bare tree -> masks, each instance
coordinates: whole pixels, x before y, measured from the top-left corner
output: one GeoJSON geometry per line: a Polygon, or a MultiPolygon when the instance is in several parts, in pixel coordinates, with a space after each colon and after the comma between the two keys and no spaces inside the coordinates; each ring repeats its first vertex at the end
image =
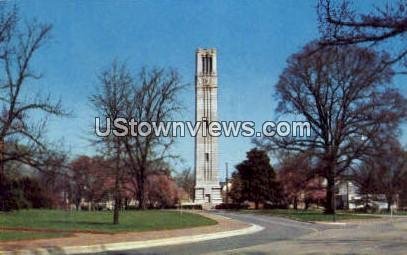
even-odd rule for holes
{"type": "Polygon", "coordinates": [[[84,155],[78,157],[74,160],[70,162],[69,169],[70,178],[71,182],[72,193],[72,197],[75,203],[77,209],[78,209],[82,198],[86,199],[88,203],[88,209],[90,210],[95,209],[96,203],[101,202],[106,196],[110,187],[108,185],[110,180],[107,179],[107,177],[111,168],[109,165],[110,162],[105,161],[102,157],[95,156],[95,157],[82,156],[84,155]]]}
{"type": "Polygon", "coordinates": [[[36,171],[40,182],[40,184],[44,186],[44,190],[48,193],[53,202],[54,206],[60,206],[67,210],[67,203],[69,187],[68,168],[69,156],[68,152],[64,151],[60,149],[58,150],[53,148],[52,150],[49,150],[39,158],[37,156],[35,161],[34,161],[29,165],[38,171],[36,171]],[[60,197],[62,193],[63,197],[60,197]]]}
{"type": "Polygon", "coordinates": [[[326,212],[335,214],[335,182],[341,174],[359,159],[374,149],[373,141],[383,133],[390,133],[396,130],[400,121],[405,120],[407,112],[407,100],[395,89],[387,85],[391,80],[393,72],[383,61],[387,57],[378,54],[372,50],[351,46],[336,47],[332,46],[315,51],[319,43],[310,43],[301,52],[292,56],[288,61],[288,65],[280,76],[276,88],[279,104],[277,111],[283,114],[294,115],[307,121],[311,124],[312,133],[311,137],[280,137],[264,138],[258,141],[261,145],[270,150],[279,149],[311,153],[317,165],[318,173],[327,179],[327,197],[326,212]]]}
{"type": "MultiPolygon", "coordinates": [[[[109,70],[102,73],[100,80],[103,87],[102,92],[92,96],[91,100],[99,113],[99,117],[108,118],[112,121],[119,118],[126,118],[127,122],[133,121],[137,123],[146,122],[152,126],[162,124],[172,119],[174,115],[180,108],[179,103],[176,99],[178,92],[182,87],[179,76],[176,71],[159,68],[148,70],[144,68],[135,80],[124,64],[119,64],[115,62],[109,70]]],[[[98,139],[103,144],[104,152],[116,161],[116,179],[115,204],[119,205],[124,179],[129,180],[134,184],[136,196],[140,208],[145,208],[145,183],[149,169],[156,169],[158,165],[162,163],[165,158],[174,156],[169,154],[168,150],[174,142],[174,138],[163,135],[158,135],[153,132],[147,135],[140,135],[136,126],[136,135],[128,125],[128,134],[116,136],[112,133],[108,136],[98,139]]],[[[106,128],[107,121],[102,128],[106,128]]],[[[120,133],[124,130],[116,130],[120,133]]],[[[118,206],[114,209],[118,212],[118,206]]]]}
{"type": "Polygon", "coordinates": [[[308,201],[314,200],[312,198],[314,194],[312,193],[317,193],[321,190],[324,190],[320,186],[318,190],[312,185],[317,182],[315,167],[313,166],[311,161],[312,157],[310,157],[305,153],[287,153],[281,157],[282,159],[277,171],[278,175],[278,180],[281,184],[284,192],[284,199],[288,202],[292,203],[294,209],[298,209],[298,204],[302,198],[304,202],[307,206],[308,201]]]}
{"type": "Polygon", "coordinates": [[[358,165],[353,171],[351,177],[355,185],[358,189],[358,193],[362,196],[362,201],[364,205],[364,211],[368,212],[370,199],[372,195],[376,195],[379,193],[378,188],[377,178],[377,174],[375,170],[376,164],[372,160],[376,157],[369,157],[364,160],[362,164],[358,165]]]}
{"type": "Polygon", "coordinates": [[[189,167],[188,169],[184,169],[184,170],[180,172],[175,175],[175,180],[178,186],[182,188],[188,195],[190,199],[192,199],[194,194],[194,190],[195,182],[194,178],[193,173],[189,167]]]}
{"type": "Polygon", "coordinates": [[[322,36],[321,45],[339,45],[362,44],[378,48],[389,50],[392,52],[392,57],[385,62],[388,64],[398,64],[401,68],[400,73],[407,74],[407,0],[402,0],[391,2],[387,1],[379,7],[373,7],[371,11],[366,13],[359,13],[354,10],[348,1],[344,0],[337,1],[327,0],[319,0],[318,9],[320,28],[322,36]]]}
{"type": "MultiPolygon", "coordinates": [[[[108,68],[100,73],[99,78],[100,88],[97,93],[90,97],[91,102],[95,108],[99,117],[107,121],[100,123],[102,129],[108,129],[110,125],[108,119],[113,121],[118,118],[124,116],[128,105],[128,97],[132,92],[133,80],[130,73],[125,65],[114,61],[109,68],[108,68]]],[[[122,184],[125,174],[123,167],[123,162],[124,158],[123,154],[124,138],[121,136],[116,136],[111,132],[108,136],[95,138],[95,144],[99,146],[105,157],[113,161],[114,162],[113,173],[115,181],[114,190],[114,207],[113,224],[119,224],[119,213],[121,205],[122,184]]]]}
{"type": "MultiPolygon", "coordinates": [[[[144,68],[139,74],[135,84],[134,91],[129,99],[125,116],[129,119],[133,119],[137,122],[147,122],[151,124],[155,123],[159,125],[172,120],[176,113],[181,109],[180,103],[177,99],[178,93],[183,87],[179,74],[174,70],[167,70],[163,68],[155,68],[148,70],[144,68]]],[[[167,158],[175,157],[169,153],[169,149],[174,142],[174,138],[170,136],[158,135],[153,132],[146,136],[139,135],[131,136],[127,136],[125,140],[126,162],[129,169],[129,173],[135,181],[137,199],[139,203],[139,208],[145,208],[145,181],[149,170],[153,165],[163,161],[167,158]]]]}
{"type": "Polygon", "coordinates": [[[388,206],[387,210],[390,211],[391,206],[401,194],[404,185],[407,180],[407,161],[405,157],[404,151],[398,141],[394,139],[391,139],[381,146],[376,148],[377,152],[362,167],[369,170],[374,178],[374,189],[371,194],[384,195],[388,206]]]}
{"type": "Polygon", "coordinates": [[[49,95],[44,97],[39,93],[34,97],[27,96],[35,93],[32,81],[41,79],[42,75],[35,72],[31,63],[33,59],[42,46],[48,42],[51,29],[51,25],[32,21],[21,24],[16,8],[11,9],[4,3],[0,3],[0,68],[1,72],[0,77],[0,175],[4,175],[4,165],[10,161],[21,161],[27,164],[32,164],[35,160],[36,154],[44,154],[47,150],[43,136],[46,119],[38,121],[30,117],[35,112],[37,112],[59,116],[64,115],[60,102],[52,103],[49,95]]]}

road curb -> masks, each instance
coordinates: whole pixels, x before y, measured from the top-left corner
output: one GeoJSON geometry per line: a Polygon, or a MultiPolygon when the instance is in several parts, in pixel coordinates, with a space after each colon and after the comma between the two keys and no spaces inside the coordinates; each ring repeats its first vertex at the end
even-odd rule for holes
{"type": "Polygon", "coordinates": [[[341,226],[345,226],[349,224],[345,222],[328,222],[318,221],[314,221],[311,223],[318,224],[326,225],[341,226]]]}
{"type": "Polygon", "coordinates": [[[246,228],[235,230],[214,233],[168,238],[142,241],[126,242],[80,246],[56,247],[46,249],[48,248],[40,248],[29,250],[4,251],[0,251],[0,255],[12,255],[16,254],[27,255],[42,254],[40,255],[61,254],[79,254],[94,253],[110,251],[120,251],[153,247],[174,245],[198,242],[223,238],[256,233],[264,229],[262,226],[251,224],[251,226],[246,228]]]}

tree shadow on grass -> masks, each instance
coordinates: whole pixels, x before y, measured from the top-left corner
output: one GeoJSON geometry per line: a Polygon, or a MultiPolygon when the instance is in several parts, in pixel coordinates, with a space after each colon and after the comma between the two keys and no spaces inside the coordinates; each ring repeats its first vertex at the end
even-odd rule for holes
{"type": "Polygon", "coordinates": [[[55,220],[47,220],[47,222],[51,223],[67,225],[93,225],[104,226],[108,226],[110,227],[114,225],[113,223],[101,222],[83,221],[73,221],[55,220]]]}
{"type": "Polygon", "coordinates": [[[101,222],[79,221],[73,221],[53,220],[49,220],[46,222],[53,226],[53,228],[59,230],[59,231],[76,232],[84,233],[101,234],[112,234],[112,231],[110,231],[115,225],[112,223],[101,222]]]}

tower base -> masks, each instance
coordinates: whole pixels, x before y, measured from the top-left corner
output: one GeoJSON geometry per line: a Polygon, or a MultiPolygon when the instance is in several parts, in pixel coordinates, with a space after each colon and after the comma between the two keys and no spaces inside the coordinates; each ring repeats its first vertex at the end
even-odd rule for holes
{"type": "Polygon", "coordinates": [[[194,203],[197,204],[201,204],[203,208],[213,208],[217,205],[222,203],[221,190],[220,186],[218,185],[209,186],[199,186],[195,187],[195,198],[194,203]]]}

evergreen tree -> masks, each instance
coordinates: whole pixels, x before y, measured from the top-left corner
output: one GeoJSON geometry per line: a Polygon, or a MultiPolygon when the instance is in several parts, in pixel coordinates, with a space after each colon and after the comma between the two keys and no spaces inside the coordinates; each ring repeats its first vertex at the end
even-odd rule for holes
{"type": "Polygon", "coordinates": [[[265,151],[255,148],[247,152],[247,159],[236,166],[237,172],[234,173],[232,177],[232,185],[231,196],[236,202],[251,201],[255,203],[255,208],[258,209],[260,203],[271,202],[277,202],[275,201],[281,197],[277,194],[280,189],[277,181],[275,172],[270,163],[270,159],[265,151]]]}

